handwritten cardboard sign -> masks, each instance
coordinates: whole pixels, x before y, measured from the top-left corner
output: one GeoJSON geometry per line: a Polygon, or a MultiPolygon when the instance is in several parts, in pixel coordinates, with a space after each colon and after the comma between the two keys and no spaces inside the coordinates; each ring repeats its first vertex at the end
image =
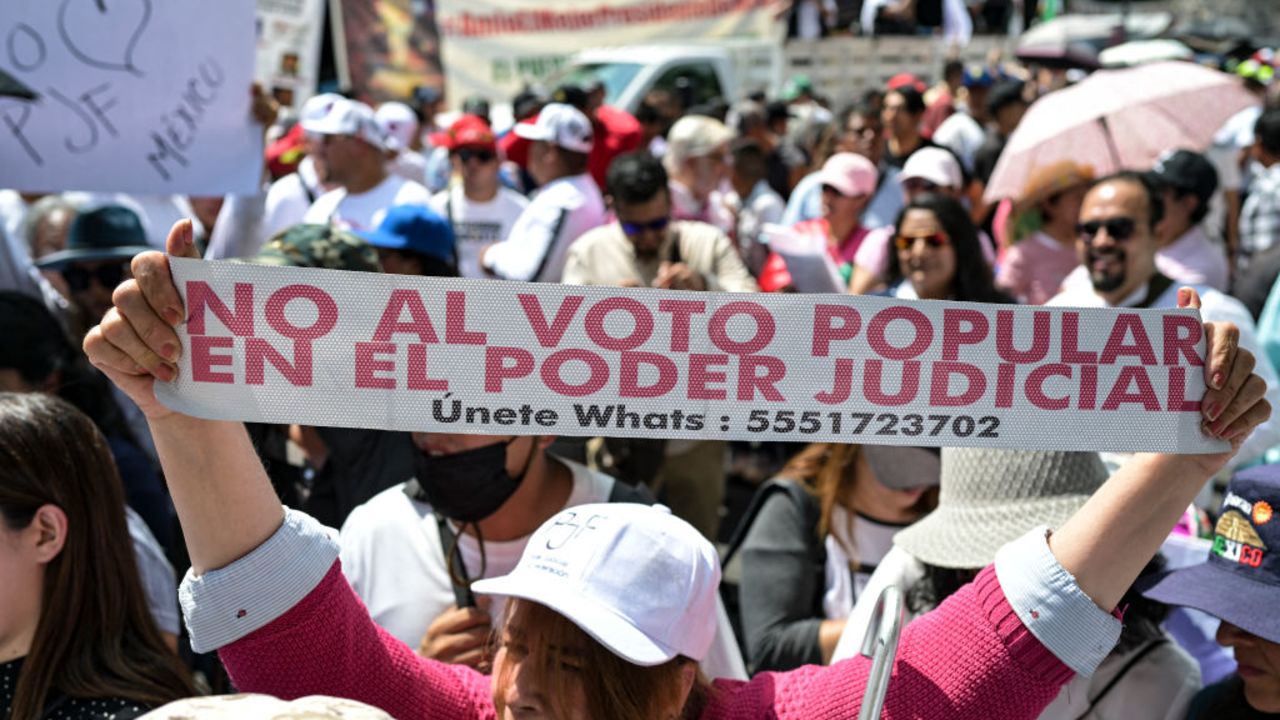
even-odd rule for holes
{"type": "Polygon", "coordinates": [[[1205,452],[1224,447],[1199,431],[1205,339],[1196,312],[1051,308],[825,295],[742,295],[424,278],[173,259],[171,264],[188,312],[178,379],[158,388],[158,397],[172,408],[203,417],[263,422],[472,433],[783,440],[1075,450],[1205,452]]]}
{"type": "Polygon", "coordinates": [[[261,129],[251,122],[249,105],[254,59],[255,0],[4,0],[0,18],[0,68],[28,88],[35,99],[0,98],[0,186],[34,192],[73,190],[206,195],[254,191],[261,174],[261,129]]]}

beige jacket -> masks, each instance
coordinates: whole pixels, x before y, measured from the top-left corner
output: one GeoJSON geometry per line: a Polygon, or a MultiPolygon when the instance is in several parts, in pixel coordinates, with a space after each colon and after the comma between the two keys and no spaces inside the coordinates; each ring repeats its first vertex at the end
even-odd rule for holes
{"type": "Polygon", "coordinates": [[[649,287],[657,276],[661,263],[673,257],[673,243],[678,251],[679,260],[704,277],[709,291],[756,292],[759,288],[727,236],[715,227],[701,222],[675,221],[669,226],[667,239],[657,255],[650,259],[637,258],[632,245],[617,222],[598,227],[582,235],[570,246],[562,280],[563,284],[616,286],[632,283],[649,287]]]}

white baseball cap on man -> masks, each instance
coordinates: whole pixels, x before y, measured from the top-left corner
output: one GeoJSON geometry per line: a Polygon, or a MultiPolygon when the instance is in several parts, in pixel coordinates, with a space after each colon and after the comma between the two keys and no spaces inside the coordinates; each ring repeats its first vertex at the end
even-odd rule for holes
{"type": "Polygon", "coordinates": [[[589,153],[593,146],[593,129],[590,121],[585,114],[570,105],[559,103],[546,104],[533,123],[518,123],[513,130],[517,136],[529,140],[551,143],[570,151],[585,154],[589,153]]]}
{"type": "Polygon", "coordinates": [[[956,190],[963,188],[963,174],[959,162],[951,152],[937,147],[925,147],[917,150],[909,156],[900,174],[900,179],[904,181],[915,178],[924,180],[936,186],[956,190]]]}
{"type": "Polygon", "coordinates": [[[677,161],[706,156],[724,150],[729,142],[734,138],[734,133],[723,123],[715,118],[699,115],[686,115],[673,124],[667,136],[668,154],[677,161]]]}
{"type": "Polygon", "coordinates": [[[393,101],[380,104],[375,113],[375,119],[386,140],[385,144],[388,150],[397,151],[402,151],[410,148],[414,137],[418,132],[419,124],[417,116],[411,108],[403,103],[393,101]]]}
{"type": "Polygon", "coordinates": [[[476,581],[472,587],[478,593],[519,598],[541,604],[565,617],[615,654],[638,666],[656,666],[681,656],[700,662],[707,654],[716,633],[715,610],[721,568],[714,548],[697,530],[664,507],[627,503],[575,505],[548,520],[531,536],[515,569],[509,575],[476,581]]]}
{"type": "Polygon", "coordinates": [[[386,138],[377,121],[373,109],[364,103],[333,95],[327,96],[323,103],[310,107],[305,107],[301,122],[304,132],[322,135],[347,135],[356,137],[381,150],[387,148],[386,138]]]}

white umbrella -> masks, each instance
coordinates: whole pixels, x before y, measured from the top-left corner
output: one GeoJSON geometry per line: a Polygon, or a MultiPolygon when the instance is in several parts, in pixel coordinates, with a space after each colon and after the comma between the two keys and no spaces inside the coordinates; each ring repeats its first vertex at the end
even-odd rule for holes
{"type": "Polygon", "coordinates": [[[1194,51],[1179,40],[1163,39],[1138,40],[1111,47],[1101,52],[1099,58],[1103,66],[1109,68],[1129,67],[1154,62],[1170,60],[1186,60],[1194,57],[1194,51]]]}
{"type": "Polygon", "coordinates": [[[1216,131],[1235,113],[1258,102],[1234,76],[1186,62],[1160,62],[1129,69],[1098,71],[1074,86],[1053,92],[1035,101],[1009,139],[984,193],[990,203],[1006,197],[1018,198],[1035,168],[1064,160],[1091,166],[1097,175],[1124,169],[1148,169],[1164,151],[1182,148],[1201,151],[1210,144],[1216,131]]]}

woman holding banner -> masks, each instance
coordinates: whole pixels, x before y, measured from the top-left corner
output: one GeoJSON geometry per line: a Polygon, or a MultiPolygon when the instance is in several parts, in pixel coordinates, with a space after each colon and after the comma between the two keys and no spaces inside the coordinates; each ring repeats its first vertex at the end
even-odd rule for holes
{"type": "MultiPolygon", "coordinates": [[[[401,717],[567,717],[662,718],[853,717],[860,703],[869,663],[861,658],[738,682],[706,683],[694,665],[710,644],[719,571],[713,547],[688,526],[657,509],[590,506],[563,511],[537,531],[514,573],[475,588],[512,597],[490,680],[468,668],[427,661],[378,630],[342,576],[336,547],[323,528],[306,516],[282,510],[240,423],[202,420],[173,412],[155,400],[154,377],[172,378],[179,338],[165,317],[183,318],[183,305],[164,256],[152,252],[135,261],[135,278],[116,291],[117,306],[86,340],[86,352],[147,413],[194,564],[184,589],[185,610],[196,650],[219,648],[237,688],[289,697],[323,693],[369,702],[401,717]]],[[[1114,608],[1204,482],[1232,457],[1230,451],[1204,455],[1138,455],[1051,536],[1040,528],[1002,549],[995,563],[931,614],[905,628],[886,708],[890,717],[1033,719],[1074,673],[1090,674],[1118,639],[1121,622],[1104,608],[1114,608]]],[[[1210,325],[1204,406],[1217,437],[1237,442],[1271,413],[1248,351],[1236,350],[1237,334],[1231,325],[1210,325]]],[[[194,257],[189,223],[176,226],[167,246],[172,254],[194,257]]],[[[1183,305],[1199,303],[1193,291],[1184,291],[1183,305]]]]}

